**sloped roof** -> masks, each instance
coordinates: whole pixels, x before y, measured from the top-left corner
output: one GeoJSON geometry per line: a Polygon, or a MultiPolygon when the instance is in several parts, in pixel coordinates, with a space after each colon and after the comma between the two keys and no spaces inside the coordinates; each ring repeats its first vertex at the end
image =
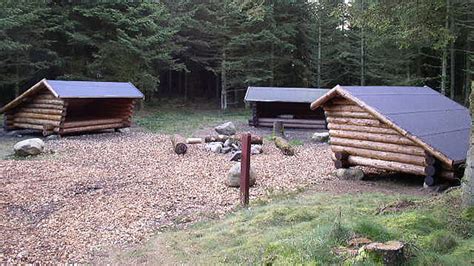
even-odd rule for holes
{"type": "Polygon", "coordinates": [[[0,114],[10,109],[15,107],[26,99],[26,97],[33,95],[42,89],[47,88],[56,98],[133,98],[140,99],[145,96],[131,83],[127,82],[106,82],[82,81],[47,80],[43,79],[12,101],[0,109],[0,114]]]}
{"type": "Polygon", "coordinates": [[[390,124],[399,132],[419,144],[425,144],[433,154],[441,160],[453,164],[459,163],[465,160],[469,144],[471,125],[471,120],[468,109],[428,87],[420,87],[370,86],[337,86],[328,93],[311,104],[311,109],[315,109],[334,97],[340,95],[355,102],[381,120],[390,124]]]}
{"type": "Polygon", "coordinates": [[[329,89],[313,88],[295,88],[273,87],[248,87],[244,100],[247,102],[281,102],[304,103],[310,103],[316,99],[322,96],[329,91],[329,89]]]}

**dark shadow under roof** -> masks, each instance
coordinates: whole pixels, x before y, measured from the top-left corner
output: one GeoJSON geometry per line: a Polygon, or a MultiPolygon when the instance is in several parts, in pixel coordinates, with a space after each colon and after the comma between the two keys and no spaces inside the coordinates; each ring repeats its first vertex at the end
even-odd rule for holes
{"type": "Polygon", "coordinates": [[[248,87],[244,100],[247,102],[280,102],[303,103],[310,103],[327,93],[330,89],[312,88],[295,88],[273,87],[248,87]]]}
{"type": "MultiPolygon", "coordinates": [[[[471,120],[468,109],[434,90],[428,87],[415,87],[375,86],[337,86],[335,89],[343,94],[348,94],[357,99],[411,135],[419,139],[427,145],[440,152],[455,163],[465,161],[470,142],[471,120]]],[[[326,102],[323,101],[311,107],[315,108],[326,102]]]]}
{"type": "Polygon", "coordinates": [[[44,80],[56,94],[60,98],[143,98],[143,94],[132,84],[128,82],[106,82],[84,81],[75,81],[53,80],[44,80]]]}

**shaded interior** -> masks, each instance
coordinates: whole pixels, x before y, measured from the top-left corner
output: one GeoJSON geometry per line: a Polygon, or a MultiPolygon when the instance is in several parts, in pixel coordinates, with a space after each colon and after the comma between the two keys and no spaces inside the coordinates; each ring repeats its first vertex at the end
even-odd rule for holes
{"type": "Polygon", "coordinates": [[[65,119],[65,122],[70,122],[91,120],[102,119],[111,119],[124,118],[128,117],[130,105],[132,104],[133,99],[120,99],[102,98],[100,99],[67,99],[67,111],[65,119]]]}
{"type": "Polygon", "coordinates": [[[293,103],[271,102],[256,102],[257,112],[257,116],[260,118],[276,118],[281,115],[292,115],[294,119],[311,119],[324,120],[325,118],[324,112],[322,108],[318,108],[318,109],[314,111],[310,109],[310,103],[293,103]]]}

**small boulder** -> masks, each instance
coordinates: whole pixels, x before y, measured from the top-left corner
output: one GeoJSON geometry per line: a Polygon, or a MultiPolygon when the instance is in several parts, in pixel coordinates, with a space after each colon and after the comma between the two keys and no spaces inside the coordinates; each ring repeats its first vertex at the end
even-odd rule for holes
{"type": "Polygon", "coordinates": [[[262,145],[251,145],[251,153],[252,155],[261,154],[263,152],[262,145]]]}
{"type": "Polygon", "coordinates": [[[116,130],[117,132],[122,133],[127,133],[127,134],[131,132],[130,128],[128,127],[124,128],[120,128],[116,130]]]}
{"type": "Polygon", "coordinates": [[[228,122],[224,123],[215,127],[215,131],[219,134],[225,135],[229,136],[237,134],[236,133],[236,129],[235,125],[231,122],[228,122]]]}
{"type": "Polygon", "coordinates": [[[206,150],[209,151],[216,153],[221,153],[221,151],[223,147],[221,142],[209,142],[211,143],[207,143],[205,147],[206,150]]]}
{"type": "MultiPolygon", "coordinates": [[[[227,186],[232,187],[240,187],[240,185],[241,163],[239,162],[235,164],[234,164],[229,171],[225,182],[227,186]]],[[[250,170],[250,181],[249,185],[252,186],[256,183],[256,175],[255,171],[251,165],[250,170]]]]}
{"type": "Polygon", "coordinates": [[[317,132],[313,134],[311,138],[313,142],[321,143],[328,142],[329,140],[329,133],[327,132],[317,132]]]}
{"type": "Polygon", "coordinates": [[[59,140],[61,138],[60,135],[50,135],[46,137],[45,140],[48,141],[55,140],[59,140]]]}
{"type": "Polygon", "coordinates": [[[348,180],[362,180],[364,177],[364,173],[361,169],[355,168],[341,168],[336,170],[335,174],[339,179],[348,180]]]}
{"type": "Polygon", "coordinates": [[[41,139],[37,138],[33,138],[31,139],[27,139],[19,142],[14,145],[14,149],[15,155],[22,156],[37,155],[43,152],[45,144],[44,143],[41,139]]]}

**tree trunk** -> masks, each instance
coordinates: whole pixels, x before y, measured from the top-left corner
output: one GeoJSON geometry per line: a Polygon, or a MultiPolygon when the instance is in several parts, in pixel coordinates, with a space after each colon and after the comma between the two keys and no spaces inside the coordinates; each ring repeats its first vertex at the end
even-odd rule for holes
{"type": "Polygon", "coordinates": [[[317,63],[317,88],[321,88],[321,46],[322,42],[321,23],[321,16],[319,16],[318,19],[318,44],[317,63]]]}
{"type": "Polygon", "coordinates": [[[221,109],[223,110],[227,109],[227,90],[226,67],[226,52],[224,47],[223,56],[221,67],[221,109]]]}

